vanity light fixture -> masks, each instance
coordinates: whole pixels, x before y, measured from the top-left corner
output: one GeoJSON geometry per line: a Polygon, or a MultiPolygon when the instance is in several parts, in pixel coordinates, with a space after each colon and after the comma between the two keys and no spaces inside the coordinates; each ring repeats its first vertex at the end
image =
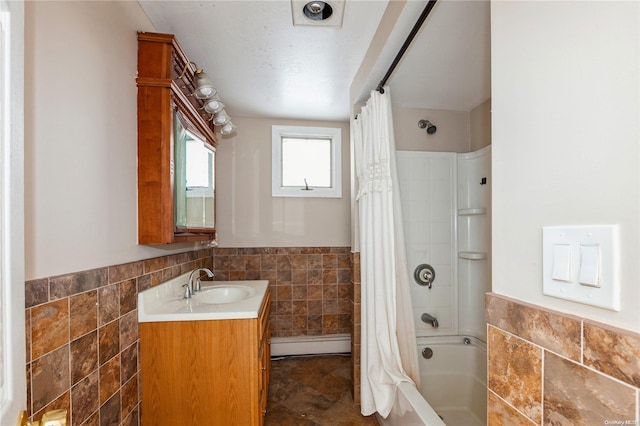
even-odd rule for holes
{"type": "Polygon", "coordinates": [[[193,61],[189,61],[185,65],[178,79],[181,80],[185,75],[188,67],[192,64],[196,67],[193,76],[193,82],[194,90],[192,94],[194,97],[202,101],[202,109],[210,115],[209,121],[213,121],[215,126],[220,126],[220,132],[224,135],[233,134],[238,128],[230,122],[231,119],[224,109],[224,104],[217,95],[217,91],[208,75],[193,61]]]}
{"type": "Polygon", "coordinates": [[[230,121],[228,122],[222,126],[220,131],[222,135],[228,135],[234,133],[237,129],[237,127],[230,121]]]}
{"type": "Polygon", "coordinates": [[[206,112],[213,115],[221,111],[224,107],[224,103],[220,100],[218,96],[214,96],[205,101],[203,108],[206,112]]]}
{"type": "Polygon", "coordinates": [[[216,95],[217,89],[213,85],[211,80],[207,74],[202,69],[198,67],[196,63],[192,61],[188,61],[185,65],[182,72],[178,78],[179,79],[183,78],[189,65],[192,64],[196,67],[193,78],[193,83],[195,88],[193,94],[197,99],[207,99],[212,97],[216,95]]]}
{"type": "Polygon", "coordinates": [[[217,113],[213,116],[213,123],[216,125],[221,126],[228,123],[230,120],[230,118],[224,109],[223,109],[217,113]]]}

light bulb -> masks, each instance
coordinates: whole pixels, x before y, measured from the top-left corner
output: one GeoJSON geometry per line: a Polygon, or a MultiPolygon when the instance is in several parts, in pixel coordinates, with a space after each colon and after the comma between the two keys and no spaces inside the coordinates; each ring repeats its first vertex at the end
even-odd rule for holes
{"type": "Polygon", "coordinates": [[[216,95],[217,91],[207,74],[199,69],[194,75],[194,83],[195,89],[193,94],[196,98],[201,99],[207,99],[215,95],[216,95]]]}
{"type": "Polygon", "coordinates": [[[237,129],[237,128],[230,120],[229,122],[222,126],[221,130],[220,131],[222,135],[228,135],[234,133],[237,129]]]}
{"type": "Polygon", "coordinates": [[[213,119],[214,124],[217,125],[221,126],[229,122],[230,121],[230,117],[228,115],[225,111],[226,110],[222,110],[215,114],[215,115],[213,119]]]}
{"type": "Polygon", "coordinates": [[[325,6],[325,3],[321,1],[315,1],[307,4],[306,6],[309,10],[311,13],[316,14],[321,13],[325,6]]]}
{"type": "Polygon", "coordinates": [[[205,111],[209,113],[210,114],[215,114],[222,110],[224,107],[224,105],[221,100],[216,97],[213,97],[213,98],[207,101],[206,102],[204,106],[205,111]]]}

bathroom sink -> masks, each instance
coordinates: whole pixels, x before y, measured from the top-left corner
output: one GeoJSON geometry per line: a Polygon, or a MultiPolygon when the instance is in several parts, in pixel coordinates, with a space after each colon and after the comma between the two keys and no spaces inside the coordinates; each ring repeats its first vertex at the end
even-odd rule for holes
{"type": "Polygon", "coordinates": [[[235,303],[246,299],[255,294],[255,289],[242,285],[235,285],[231,286],[225,285],[220,285],[203,289],[203,291],[196,293],[193,297],[198,303],[215,304],[235,303]]]}
{"type": "Polygon", "coordinates": [[[268,280],[218,281],[202,281],[202,290],[194,294],[191,298],[184,299],[184,285],[188,282],[189,272],[138,293],[138,322],[194,321],[257,318],[268,287],[268,280]]]}

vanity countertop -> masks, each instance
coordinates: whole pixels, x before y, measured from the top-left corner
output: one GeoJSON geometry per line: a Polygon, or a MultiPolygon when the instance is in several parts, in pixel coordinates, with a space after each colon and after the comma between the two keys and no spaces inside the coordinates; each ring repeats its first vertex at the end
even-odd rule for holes
{"type": "Polygon", "coordinates": [[[188,283],[189,272],[143,291],[138,294],[138,322],[147,322],[190,321],[213,320],[246,319],[257,318],[268,287],[268,280],[218,281],[202,281],[202,290],[188,299],[183,298],[185,290],[183,286],[188,283]]]}

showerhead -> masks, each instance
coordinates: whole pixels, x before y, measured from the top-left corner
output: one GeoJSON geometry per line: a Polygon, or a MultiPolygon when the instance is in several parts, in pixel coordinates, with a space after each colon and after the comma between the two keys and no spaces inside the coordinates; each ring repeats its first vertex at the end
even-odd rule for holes
{"type": "Polygon", "coordinates": [[[422,129],[426,129],[427,133],[430,134],[434,134],[437,130],[436,126],[429,121],[427,120],[420,120],[418,123],[418,127],[422,129]]]}

